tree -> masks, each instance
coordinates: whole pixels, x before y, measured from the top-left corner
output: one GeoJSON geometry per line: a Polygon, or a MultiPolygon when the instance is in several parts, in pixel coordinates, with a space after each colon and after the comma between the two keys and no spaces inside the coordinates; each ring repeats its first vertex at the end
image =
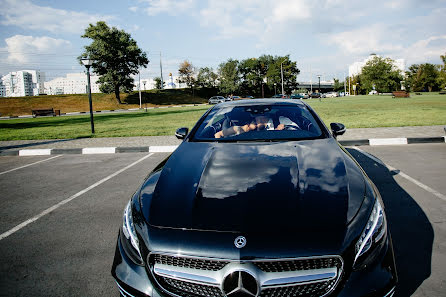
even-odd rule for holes
{"type": "Polygon", "coordinates": [[[439,84],[441,89],[445,89],[446,87],[446,52],[445,55],[441,55],[440,57],[442,61],[442,62],[444,64],[439,66],[439,71],[438,84],[439,84]]]}
{"type": "Polygon", "coordinates": [[[390,92],[399,89],[403,78],[401,73],[394,65],[394,61],[389,58],[384,58],[376,56],[373,59],[369,60],[363,68],[360,75],[361,85],[361,89],[365,92],[363,93],[370,91],[375,88],[379,92],[390,92]]]}
{"type": "Polygon", "coordinates": [[[274,84],[276,84],[277,89],[281,91],[281,85],[282,81],[281,74],[281,65],[283,69],[284,92],[288,94],[298,87],[296,78],[300,71],[297,67],[297,64],[289,59],[289,55],[285,56],[279,56],[263,55],[258,58],[251,58],[241,61],[239,66],[239,70],[241,77],[241,87],[242,91],[248,94],[254,94],[258,95],[261,93],[262,83],[264,88],[265,93],[272,93],[275,89],[274,84]],[[266,83],[262,82],[266,79],[266,83]]]}
{"type": "Polygon", "coordinates": [[[334,91],[338,92],[339,91],[344,91],[344,82],[341,83],[339,80],[339,79],[334,78],[333,81],[334,79],[334,91]]]}
{"type": "Polygon", "coordinates": [[[146,68],[149,61],[146,54],[137,45],[136,41],[130,35],[123,30],[119,30],[115,27],[110,28],[105,22],[99,21],[95,25],[91,24],[85,30],[85,34],[80,37],[84,38],[88,38],[92,39],[92,43],[84,47],[86,49],[79,58],[79,62],[82,58],[88,57],[94,60],[92,67],[94,73],[100,76],[99,81],[101,91],[108,93],[114,92],[117,101],[121,105],[120,96],[120,91],[131,91],[133,88],[133,78],[130,76],[137,74],[140,67],[146,68]]]}
{"type": "Polygon", "coordinates": [[[204,67],[199,69],[199,72],[197,76],[197,84],[202,87],[212,88],[216,86],[218,77],[219,76],[215,73],[214,73],[213,69],[208,67],[204,67]]]}
{"type": "Polygon", "coordinates": [[[441,84],[440,75],[438,68],[435,64],[425,63],[423,64],[414,64],[409,67],[409,71],[406,72],[406,84],[409,88],[411,90],[416,92],[421,91],[426,91],[426,90],[430,92],[434,90],[438,90],[441,84]]]}
{"type": "Polygon", "coordinates": [[[180,64],[178,72],[179,72],[179,77],[178,81],[181,83],[186,83],[188,87],[192,87],[195,81],[194,74],[194,68],[192,64],[189,61],[185,60],[180,64]]]}
{"type": "Polygon", "coordinates": [[[218,69],[219,77],[220,77],[219,90],[224,94],[232,94],[238,90],[240,81],[238,70],[239,61],[237,60],[230,59],[225,62],[220,64],[218,69]]]}
{"type": "Polygon", "coordinates": [[[154,78],[155,84],[155,88],[159,90],[160,89],[161,89],[165,86],[165,82],[163,81],[162,83],[161,77],[156,77],[154,78]]]}

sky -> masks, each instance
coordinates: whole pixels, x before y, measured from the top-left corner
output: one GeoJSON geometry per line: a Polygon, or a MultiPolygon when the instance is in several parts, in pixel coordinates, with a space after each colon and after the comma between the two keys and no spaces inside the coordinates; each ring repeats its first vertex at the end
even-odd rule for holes
{"type": "Polygon", "coordinates": [[[164,79],[171,73],[177,75],[179,63],[187,59],[197,68],[210,67],[216,70],[219,64],[231,58],[240,60],[268,54],[273,55],[289,55],[301,71],[297,81],[317,81],[317,75],[321,75],[323,80],[345,77],[348,73],[348,66],[357,61],[362,61],[372,53],[395,59],[405,59],[406,67],[416,63],[429,63],[440,64],[440,55],[446,54],[446,0],[311,0],[122,0],[118,1],[104,0],[0,0],[0,76],[12,71],[31,69],[44,71],[48,80],[73,72],[80,72],[85,70],[76,59],[91,40],[81,37],[88,25],[101,21],[130,33],[141,49],[147,53],[150,62],[147,68],[141,70],[141,78],[153,78],[160,75],[160,53],[162,61],[164,79]]]}

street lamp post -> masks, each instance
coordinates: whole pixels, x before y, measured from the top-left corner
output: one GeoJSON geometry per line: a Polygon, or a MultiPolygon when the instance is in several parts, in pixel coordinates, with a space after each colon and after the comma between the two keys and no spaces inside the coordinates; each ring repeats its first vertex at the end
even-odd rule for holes
{"type": "Polygon", "coordinates": [[[277,83],[274,83],[275,93],[273,94],[277,94],[276,87],[277,83]]]}
{"type": "Polygon", "coordinates": [[[90,80],[90,74],[89,70],[93,63],[93,60],[89,58],[82,58],[81,61],[83,64],[87,69],[87,83],[89,102],[90,114],[91,130],[93,135],[95,133],[94,128],[93,110],[92,105],[91,89],[90,80]]]}
{"type": "Polygon", "coordinates": [[[138,77],[139,82],[138,83],[139,98],[140,108],[139,106],[140,110],[142,107],[141,88],[140,84],[141,85],[140,73],[140,69],[138,73],[139,75],[139,79],[138,77]]]}
{"type": "Polygon", "coordinates": [[[319,89],[318,87],[319,95],[319,101],[321,101],[321,92],[320,81],[321,75],[317,75],[319,82],[319,89]]]}

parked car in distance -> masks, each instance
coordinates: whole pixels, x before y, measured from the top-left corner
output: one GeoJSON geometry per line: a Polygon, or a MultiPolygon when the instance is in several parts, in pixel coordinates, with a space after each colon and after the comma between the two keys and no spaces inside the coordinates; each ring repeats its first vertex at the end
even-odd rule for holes
{"type": "Polygon", "coordinates": [[[302,94],[296,93],[294,95],[293,93],[290,97],[290,99],[304,99],[304,96],[302,94]]]}
{"type": "Polygon", "coordinates": [[[243,98],[247,99],[253,99],[256,97],[248,95],[243,98]]]}
{"type": "Polygon", "coordinates": [[[336,92],[329,92],[325,94],[326,98],[332,98],[337,97],[340,95],[336,92]]]}
{"type": "Polygon", "coordinates": [[[270,98],[227,102],[210,107],[190,131],[185,127],[177,129],[175,136],[183,141],[171,155],[162,161],[150,172],[144,172],[145,179],[128,201],[122,215],[111,272],[123,297],[286,297],[297,296],[392,297],[398,280],[390,232],[382,199],[377,188],[356,161],[335,138],[347,131],[342,123],[331,123],[327,128],[313,109],[303,101],[270,98]]]}
{"type": "Polygon", "coordinates": [[[312,98],[321,98],[321,93],[319,93],[313,92],[315,93],[311,93],[310,96],[312,98]]]}
{"type": "Polygon", "coordinates": [[[232,100],[241,100],[241,97],[239,96],[232,96],[232,100]]]}
{"type": "Polygon", "coordinates": [[[287,98],[287,96],[282,94],[276,94],[271,97],[272,98],[277,98],[275,99],[279,98],[283,99],[287,98]]]}
{"type": "Polygon", "coordinates": [[[214,96],[212,97],[208,100],[209,105],[210,104],[216,104],[221,103],[227,101],[225,97],[221,96],[214,96]]]}
{"type": "Polygon", "coordinates": [[[299,96],[300,94],[303,98],[304,99],[308,99],[309,97],[308,93],[299,93],[299,96]]]}
{"type": "Polygon", "coordinates": [[[375,90],[373,90],[369,92],[369,95],[376,95],[379,93],[375,90]]]}

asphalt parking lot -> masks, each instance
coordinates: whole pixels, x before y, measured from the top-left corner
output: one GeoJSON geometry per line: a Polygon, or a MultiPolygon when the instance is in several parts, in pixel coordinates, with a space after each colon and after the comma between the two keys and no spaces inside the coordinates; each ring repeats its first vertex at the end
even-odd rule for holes
{"type": "MultiPolygon", "coordinates": [[[[123,153],[110,155],[66,155],[26,157],[0,156],[0,296],[119,296],[114,281],[110,274],[118,230],[122,222],[122,211],[128,200],[147,174],[162,160],[167,157],[166,153],[123,153]]],[[[392,234],[400,280],[397,296],[445,296],[446,282],[446,144],[416,144],[400,146],[367,146],[347,149],[358,161],[378,187],[383,197],[392,234]]]]}

